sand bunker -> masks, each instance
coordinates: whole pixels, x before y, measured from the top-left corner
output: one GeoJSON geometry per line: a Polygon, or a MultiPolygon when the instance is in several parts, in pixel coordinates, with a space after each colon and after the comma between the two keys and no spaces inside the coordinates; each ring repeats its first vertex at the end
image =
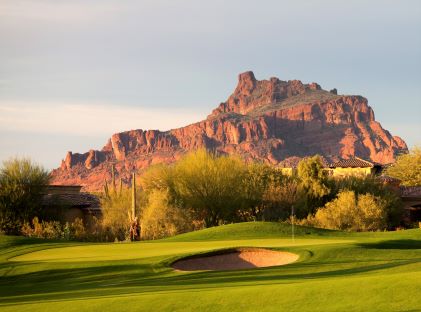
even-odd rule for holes
{"type": "Polygon", "coordinates": [[[265,267],[285,265],[294,262],[298,260],[299,256],[289,252],[283,252],[257,248],[243,248],[239,249],[225,250],[203,255],[199,255],[181,259],[173,263],[172,267],[177,270],[184,271],[207,270],[225,270],[248,269],[261,267],[265,267]]]}

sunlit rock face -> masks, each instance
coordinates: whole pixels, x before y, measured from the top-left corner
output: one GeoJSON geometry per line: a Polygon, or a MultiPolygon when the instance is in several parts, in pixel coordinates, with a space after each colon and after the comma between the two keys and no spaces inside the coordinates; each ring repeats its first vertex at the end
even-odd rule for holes
{"type": "Polygon", "coordinates": [[[117,175],[128,184],[132,170],[142,170],[153,164],[174,162],[188,151],[200,148],[205,148],[225,154],[237,154],[247,159],[253,159],[275,164],[291,157],[302,157],[315,154],[323,155],[326,159],[358,157],[384,164],[393,162],[397,154],[408,150],[405,142],[399,137],[393,136],[375,120],[374,113],[366,98],[359,96],[338,95],[336,89],[325,91],[317,83],[303,84],[300,80],[283,81],[274,77],[267,80],[257,80],[252,72],[248,71],[239,75],[238,83],[234,91],[225,102],[221,103],[205,120],[180,128],[164,132],[157,130],[134,130],[113,134],[101,151],[91,150],[83,154],[68,152],[60,167],[52,171],[53,184],[83,184],[86,190],[100,190],[105,179],[110,179],[112,165],[116,168],[117,175]]]}

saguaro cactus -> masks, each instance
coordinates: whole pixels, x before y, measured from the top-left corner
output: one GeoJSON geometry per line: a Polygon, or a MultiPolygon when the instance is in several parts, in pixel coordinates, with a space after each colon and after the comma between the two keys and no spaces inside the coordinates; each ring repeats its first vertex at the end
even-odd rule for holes
{"type": "Polygon", "coordinates": [[[119,180],[119,194],[121,197],[123,190],[123,182],[121,177],[119,180]]]}
{"type": "Polygon", "coordinates": [[[111,171],[112,177],[112,183],[113,191],[115,194],[116,190],[115,175],[115,167],[113,163],[112,168],[112,173],[111,171]]]}
{"type": "Polygon", "coordinates": [[[107,199],[110,197],[109,194],[108,184],[105,178],[104,183],[104,187],[103,185],[104,190],[104,194],[107,199]]]}
{"type": "Polygon", "coordinates": [[[136,177],[135,173],[132,173],[132,220],[134,220],[136,216],[136,177]]]}

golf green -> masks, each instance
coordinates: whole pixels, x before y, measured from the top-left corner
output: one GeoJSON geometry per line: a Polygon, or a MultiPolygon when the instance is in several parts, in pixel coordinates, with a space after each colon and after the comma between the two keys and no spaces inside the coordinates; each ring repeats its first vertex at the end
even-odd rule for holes
{"type": "Polygon", "coordinates": [[[227,225],[181,235],[164,240],[132,243],[86,243],[51,241],[18,237],[0,236],[0,311],[338,311],[421,311],[419,296],[421,292],[421,229],[394,232],[350,233],[296,227],[296,238],[292,240],[289,225],[278,223],[253,222],[227,225]],[[177,272],[169,266],[175,260],[189,255],[234,247],[262,247],[296,253],[300,256],[298,261],[284,266],[226,271],[201,271],[177,272]]]}

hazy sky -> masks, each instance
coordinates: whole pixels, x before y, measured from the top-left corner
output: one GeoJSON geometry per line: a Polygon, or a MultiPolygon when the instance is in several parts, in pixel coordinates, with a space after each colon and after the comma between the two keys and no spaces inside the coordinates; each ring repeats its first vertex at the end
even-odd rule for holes
{"type": "Polygon", "coordinates": [[[137,128],[165,130],[201,120],[234,90],[239,72],[253,70],[258,80],[276,76],[283,80],[299,79],[306,83],[316,81],[325,89],[337,88],[340,94],[358,94],[367,97],[376,114],[376,119],[394,135],[399,135],[411,146],[421,143],[421,1],[327,1],[166,0],[0,0],[0,161],[15,155],[29,156],[49,168],[57,167],[67,151],[80,152],[101,148],[113,133],[137,128]]]}

